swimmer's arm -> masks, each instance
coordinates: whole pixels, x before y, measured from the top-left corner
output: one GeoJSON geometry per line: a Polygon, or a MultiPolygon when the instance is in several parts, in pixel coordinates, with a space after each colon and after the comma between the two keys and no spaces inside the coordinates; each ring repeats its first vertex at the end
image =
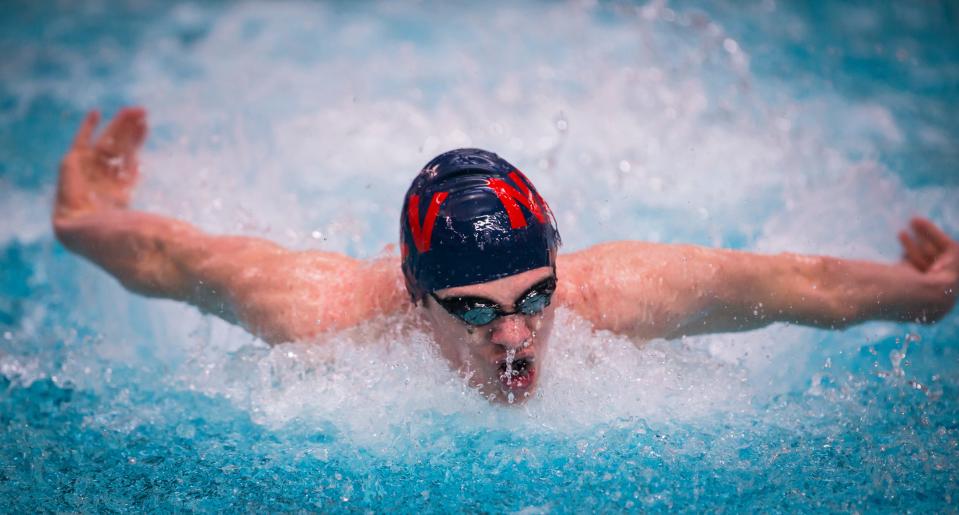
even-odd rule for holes
{"type": "Polygon", "coordinates": [[[148,296],[187,302],[208,313],[240,326],[271,343],[311,339],[326,331],[346,328],[403,306],[407,300],[396,285],[398,264],[389,259],[368,262],[329,252],[294,252],[265,240],[245,237],[209,235],[185,223],[147,213],[124,210],[109,210],[54,222],[56,233],[66,247],[90,260],[112,275],[130,291],[148,296]]]}
{"type": "Polygon", "coordinates": [[[959,284],[959,246],[926,220],[914,221],[915,238],[902,234],[907,259],[902,263],[890,265],[872,262],[790,254],[766,255],[682,245],[661,245],[637,242],[620,242],[597,246],[568,257],[573,277],[592,278],[576,280],[569,297],[575,310],[601,328],[642,338],[674,337],[715,332],[743,331],[763,327],[774,322],[787,322],[826,328],[840,328],[869,320],[934,322],[944,317],[955,303],[959,284]]]}
{"type": "Polygon", "coordinates": [[[136,156],[145,136],[145,112],[135,109],[123,109],[99,138],[92,138],[97,119],[95,112],[88,116],[62,166],[53,216],[54,233],[66,247],[92,261],[118,279],[129,290],[149,296],[183,301],[245,328],[271,343],[308,339],[320,333],[357,324],[370,317],[405,306],[397,264],[390,259],[366,262],[329,252],[294,252],[257,238],[209,235],[186,223],[161,216],[125,209],[137,177],[136,156]]]}
{"type": "Polygon", "coordinates": [[[887,264],[822,256],[807,256],[791,254],[761,255],[743,254],[726,259],[721,276],[716,278],[707,302],[698,306],[668,336],[678,336],[719,332],[744,331],[763,327],[775,322],[784,322],[829,329],[841,329],[871,320],[884,320],[902,322],[934,323],[945,316],[954,304],[957,289],[956,274],[925,273],[906,264],[887,264]]]}

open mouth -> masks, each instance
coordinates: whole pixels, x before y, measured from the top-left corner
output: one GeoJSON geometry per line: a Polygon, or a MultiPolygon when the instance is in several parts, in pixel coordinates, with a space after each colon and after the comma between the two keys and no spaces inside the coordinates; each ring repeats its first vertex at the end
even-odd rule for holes
{"type": "Polygon", "coordinates": [[[499,365],[499,378],[502,386],[510,390],[524,389],[531,385],[536,372],[533,357],[523,357],[512,360],[506,360],[499,365]]]}

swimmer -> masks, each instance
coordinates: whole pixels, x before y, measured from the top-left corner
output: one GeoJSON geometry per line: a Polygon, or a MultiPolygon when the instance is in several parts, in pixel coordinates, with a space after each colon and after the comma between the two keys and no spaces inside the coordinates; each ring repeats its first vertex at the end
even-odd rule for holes
{"type": "Polygon", "coordinates": [[[559,254],[560,236],[551,210],[527,177],[496,154],[476,149],[452,150],[431,160],[413,180],[401,209],[400,255],[364,261],[333,252],[288,250],[259,238],[211,235],[178,220],[127,209],[138,177],[138,153],[147,135],[146,112],[138,108],[125,108],[97,135],[98,113],[88,113],[62,163],[52,223],[57,238],[67,248],[100,266],[133,293],[182,301],[239,326],[271,344],[315,340],[327,333],[349,328],[370,319],[412,311],[432,335],[440,354],[485,397],[497,401],[525,401],[535,390],[558,306],[565,306],[598,329],[625,335],[638,341],[719,332],[746,331],[781,322],[836,329],[871,320],[931,323],[942,319],[954,306],[959,288],[959,245],[930,221],[918,217],[899,236],[904,252],[903,261],[893,264],[790,254],[765,255],[729,250],[634,241],[608,242],[571,254],[559,254]]]}

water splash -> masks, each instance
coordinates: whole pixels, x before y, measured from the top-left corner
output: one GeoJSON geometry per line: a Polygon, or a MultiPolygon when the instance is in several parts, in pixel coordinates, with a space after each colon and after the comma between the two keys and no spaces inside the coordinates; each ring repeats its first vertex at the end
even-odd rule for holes
{"type": "MultiPolygon", "coordinates": [[[[291,509],[435,506],[495,511],[581,506],[604,511],[729,505],[729,491],[767,505],[864,511],[863,498],[884,506],[935,506],[957,492],[954,417],[956,320],[916,329],[924,344],[903,342],[901,325],[874,324],[835,334],[784,325],[757,332],[642,343],[591,330],[583,320],[560,310],[537,396],[514,410],[491,406],[444,364],[425,334],[410,330],[403,319],[380,321],[314,345],[266,346],[239,330],[178,305],[134,298],[101,273],[54,247],[46,219],[55,157],[62,148],[51,143],[36,154],[45,167],[0,191],[13,216],[0,232],[3,244],[0,362],[9,418],[2,456],[22,456],[22,449],[41,449],[10,485],[35,485],[41,498],[57,496],[54,482],[32,480],[57,456],[82,456],[62,466],[73,475],[108,477],[108,483],[73,484],[78,493],[50,509],[103,509],[90,501],[109,489],[120,509],[144,505],[121,478],[181,478],[221,504],[181,501],[187,509],[263,508],[265,497],[291,509]],[[807,479],[810,466],[845,495],[792,494],[807,479]],[[91,453],[89,440],[106,449],[109,460],[91,453]],[[414,494],[395,501],[388,494],[402,490],[414,494]]],[[[806,93],[755,72],[763,46],[735,27],[743,17],[658,2],[645,5],[497,6],[456,13],[466,26],[420,23],[416,11],[376,5],[372,17],[330,6],[292,3],[224,6],[176,5],[144,25],[142,42],[112,58],[128,67],[103,79],[66,43],[54,50],[69,66],[44,78],[30,72],[44,52],[19,53],[1,69],[10,85],[16,108],[0,111],[4,128],[25,118],[44,95],[80,110],[114,89],[149,108],[153,130],[144,161],[145,180],[135,201],[139,207],[185,218],[211,230],[264,236],[298,248],[320,248],[369,257],[394,240],[399,199],[414,171],[440,150],[470,144],[497,150],[532,176],[558,216],[568,251],[616,238],[723,245],[770,252],[786,250],[892,260],[899,256],[893,233],[912,211],[929,214],[953,232],[959,223],[954,184],[910,185],[881,155],[911,146],[911,133],[926,134],[927,145],[949,146],[952,140],[900,116],[887,97],[848,98],[844,92],[816,84],[806,93]]],[[[785,40],[812,32],[803,19],[779,7],[785,40]]],[[[188,488],[174,482],[151,487],[159,507],[188,488]]]]}

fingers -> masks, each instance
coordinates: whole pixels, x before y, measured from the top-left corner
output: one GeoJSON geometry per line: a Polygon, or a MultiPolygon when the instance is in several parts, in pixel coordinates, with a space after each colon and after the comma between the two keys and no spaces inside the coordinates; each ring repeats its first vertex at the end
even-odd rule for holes
{"type": "Polygon", "coordinates": [[[91,110],[85,116],[75,136],[73,144],[74,147],[84,147],[92,145],[92,137],[99,122],[100,118],[99,112],[95,110],[91,110]]]}
{"type": "Polygon", "coordinates": [[[902,230],[899,234],[899,239],[902,244],[904,252],[904,259],[917,269],[923,272],[929,271],[943,256],[950,252],[950,248],[956,248],[957,244],[944,231],[927,219],[920,217],[912,218],[910,225],[913,234],[902,230]]]}
{"type": "Polygon", "coordinates": [[[911,222],[911,226],[918,236],[922,236],[925,241],[937,251],[944,251],[953,243],[952,239],[947,235],[937,226],[927,219],[920,217],[914,217],[911,222]]]}
{"type": "Polygon", "coordinates": [[[134,155],[144,142],[147,132],[146,113],[144,109],[136,107],[124,108],[113,118],[96,143],[97,149],[107,156],[112,157],[125,157],[134,155]]]}
{"type": "Polygon", "coordinates": [[[917,244],[913,240],[906,231],[900,231],[898,235],[904,251],[904,259],[916,268],[921,271],[927,270],[931,262],[925,255],[917,244]]]}

